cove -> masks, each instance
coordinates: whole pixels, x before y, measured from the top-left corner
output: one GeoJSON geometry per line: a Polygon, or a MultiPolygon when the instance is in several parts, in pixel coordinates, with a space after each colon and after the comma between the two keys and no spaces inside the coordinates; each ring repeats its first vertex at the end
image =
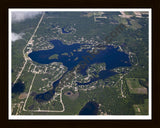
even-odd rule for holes
{"type": "Polygon", "coordinates": [[[81,110],[79,113],[79,115],[97,115],[98,111],[98,109],[99,105],[95,102],[93,101],[89,101],[81,110]]]}
{"type": "Polygon", "coordinates": [[[114,75],[118,73],[110,71],[109,71],[102,71],[99,73],[99,77],[98,78],[94,77],[88,82],[86,83],[75,82],[77,83],[77,86],[83,85],[87,85],[91,83],[100,79],[104,79],[103,80],[106,78],[114,75]]]}

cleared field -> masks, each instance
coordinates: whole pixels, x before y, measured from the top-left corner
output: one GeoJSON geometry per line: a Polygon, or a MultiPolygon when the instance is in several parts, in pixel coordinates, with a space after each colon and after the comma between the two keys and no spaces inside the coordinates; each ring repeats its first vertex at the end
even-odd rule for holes
{"type": "Polygon", "coordinates": [[[145,99],[144,102],[144,104],[137,104],[133,105],[134,111],[135,109],[135,114],[138,115],[148,115],[148,99],[145,99]]]}
{"type": "Polygon", "coordinates": [[[21,99],[25,99],[27,97],[27,93],[25,92],[23,93],[21,93],[18,98],[21,99]]]}
{"type": "Polygon", "coordinates": [[[139,82],[139,79],[137,78],[128,78],[127,77],[126,82],[129,88],[130,93],[135,94],[147,94],[147,88],[143,87],[139,82]]]}

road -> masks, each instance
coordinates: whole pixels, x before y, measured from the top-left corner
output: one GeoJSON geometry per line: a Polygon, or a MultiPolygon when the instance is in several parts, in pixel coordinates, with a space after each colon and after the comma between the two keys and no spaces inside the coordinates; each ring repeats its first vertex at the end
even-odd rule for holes
{"type": "Polygon", "coordinates": [[[122,97],[126,98],[126,96],[124,96],[123,91],[123,86],[122,88],[123,84],[123,80],[122,80],[124,76],[120,76],[121,86],[121,93],[122,97]]]}
{"type": "MultiPolygon", "coordinates": [[[[64,88],[65,87],[61,88],[60,99],[60,103],[61,101],[62,107],[64,109],[60,110],[39,110],[41,109],[37,110],[27,110],[28,111],[33,112],[64,112],[65,111],[65,107],[63,103],[62,96],[62,92],[64,88]]],[[[26,111],[26,110],[24,108],[24,111],[26,111]]]]}
{"type": "MultiPolygon", "coordinates": [[[[35,110],[27,110],[25,109],[26,105],[27,102],[30,95],[31,90],[35,79],[37,73],[35,72],[30,86],[29,89],[26,100],[25,101],[23,107],[23,111],[39,112],[63,112],[65,111],[65,107],[62,99],[63,89],[66,87],[61,88],[60,93],[60,103],[62,104],[62,108],[64,109],[60,110],[39,110],[41,109],[35,110]]],[[[15,84],[20,77],[29,59],[26,55],[25,50],[28,45],[28,44],[32,44],[33,42],[33,38],[39,27],[39,26],[43,19],[45,13],[43,13],[33,33],[30,39],[26,45],[23,50],[23,56],[25,60],[25,62],[21,70],[18,74],[16,80],[14,82],[15,84]]],[[[124,96],[123,91],[123,78],[127,73],[125,74],[120,76],[120,79],[115,83],[117,84],[120,80],[121,84],[121,93],[122,97],[126,98],[125,97],[127,96],[124,96]]],[[[18,107],[18,110],[16,114],[20,113],[19,112],[20,109],[21,111],[20,104],[18,107]]],[[[137,58],[137,62],[136,67],[138,64],[138,60],[137,58]]],[[[122,50],[121,46],[120,49],[121,50],[122,50]]],[[[35,67],[36,69],[36,66],[35,67]]]]}
{"type": "Polygon", "coordinates": [[[37,28],[38,29],[41,22],[43,18],[45,13],[42,13],[42,15],[38,23],[38,24],[35,29],[30,39],[26,45],[23,50],[23,55],[25,62],[21,70],[18,74],[16,79],[13,84],[15,84],[20,77],[27,63],[28,58],[27,58],[25,54],[26,54],[25,51],[25,50],[28,45],[29,44],[34,41],[31,39],[34,37],[36,32],[37,32],[37,28]]]}
{"type": "MultiPolygon", "coordinates": [[[[25,61],[23,66],[21,70],[18,74],[14,82],[14,85],[20,77],[26,65],[29,58],[27,57],[26,57],[25,53],[26,55],[25,50],[29,43],[30,45],[31,41],[33,44],[33,40],[32,40],[35,35],[35,33],[36,33],[43,18],[45,13],[42,13],[42,15],[33,33],[30,39],[25,46],[23,50],[23,56],[25,61]]],[[[25,108],[26,103],[30,94],[31,89],[35,78],[36,77],[36,73],[35,73],[31,83],[27,97],[23,106],[23,110],[26,111],[25,108]]],[[[20,113],[19,112],[19,109],[20,105],[18,105],[18,110],[16,114],[20,113]]]]}
{"type": "Polygon", "coordinates": [[[24,103],[23,110],[24,111],[26,111],[25,107],[30,94],[30,92],[32,88],[34,80],[36,76],[36,73],[35,73],[33,78],[28,92],[27,97],[24,103]]]}
{"type": "MultiPolygon", "coordinates": [[[[120,82],[121,85],[121,95],[123,98],[127,98],[126,97],[123,92],[123,80],[122,80],[124,76],[128,74],[129,72],[122,75],[120,75],[120,79],[114,84],[117,85],[120,80],[121,84],[120,82]]],[[[138,58],[135,53],[131,52],[129,52],[129,57],[131,60],[131,55],[134,55],[136,57],[136,61],[137,61],[135,65],[136,66],[138,66],[139,62],[138,64],[138,58]]],[[[131,70],[130,68],[130,73],[134,68],[134,66],[131,70]]],[[[120,46],[120,50],[123,51],[123,50],[120,46]]]]}

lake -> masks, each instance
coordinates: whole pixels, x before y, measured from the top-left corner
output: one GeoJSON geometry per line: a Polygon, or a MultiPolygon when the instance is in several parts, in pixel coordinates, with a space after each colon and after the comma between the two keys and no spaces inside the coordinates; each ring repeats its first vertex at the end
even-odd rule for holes
{"type": "MultiPolygon", "coordinates": [[[[83,74],[81,75],[86,75],[86,71],[90,65],[97,63],[106,63],[106,70],[101,71],[98,78],[93,78],[88,84],[95,81],[99,79],[103,79],[107,78],[116,74],[117,73],[110,71],[113,69],[119,67],[131,66],[129,58],[127,54],[118,50],[118,48],[114,48],[113,46],[106,46],[106,49],[104,50],[99,51],[98,54],[95,54],[93,59],[89,59],[89,61],[85,61],[84,58],[87,56],[92,56],[93,54],[92,54],[86,51],[89,49],[83,49],[82,51],[78,51],[78,49],[80,49],[81,44],[76,44],[68,45],[64,44],[59,40],[51,40],[50,43],[51,43],[55,46],[54,47],[53,49],[46,50],[34,51],[28,55],[32,60],[38,63],[43,64],[48,64],[54,62],[62,62],[64,66],[68,67],[68,71],[72,70],[73,68],[79,64],[80,64],[80,67],[84,66],[82,67],[84,68],[80,68],[79,73],[83,74]],[[51,56],[55,54],[58,54],[58,59],[49,59],[50,57],[51,56]],[[81,64],[81,62],[85,62],[85,66],[84,64],[81,64]]],[[[54,88],[56,88],[58,86],[59,82],[59,80],[58,80],[54,83],[53,84],[54,88]]],[[[85,85],[85,83],[76,83],[79,85],[85,85]]],[[[53,93],[48,93],[51,94],[55,94],[53,93]]],[[[43,99],[43,96],[39,96],[42,97],[43,99]]]]}
{"type": "MultiPolygon", "coordinates": [[[[47,50],[34,51],[28,55],[32,60],[38,63],[43,64],[48,64],[54,62],[62,62],[64,66],[65,66],[69,69],[67,70],[72,70],[76,65],[81,63],[84,59],[85,56],[91,56],[91,53],[87,52],[87,49],[83,49],[82,51],[76,51],[80,48],[80,44],[67,45],[62,43],[60,40],[53,40],[49,42],[51,43],[55,46],[53,49],[47,50]],[[49,59],[50,55],[51,56],[55,54],[59,54],[58,59],[49,59]],[[67,55],[62,54],[64,53],[67,53],[67,55]],[[76,59],[77,58],[79,59],[76,59]]],[[[97,55],[96,53],[94,59],[90,60],[88,60],[90,61],[85,63],[87,63],[84,68],[81,69],[80,73],[84,75],[86,74],[86,71],[89,65],[90,66],[91,64],[100,63],[106,63],[106,67],[108,71],[114,68],[118,67],[127,66],[131,66],[129,58],[127,54],[123,52],[118,51],[118,48],[114,48],[113,46],[106,46],[106,50],[101,50],[97,55]]]]}
{"type": "Polygon", "coordinates": [[[12,88],[12,93],[19,94],[23,92],[24,92],[25,88],[25,84],[20,80],[18,80],[18,82],[13,85],[12,88]]]}
{"type": "Polygon", "coordinates": [[[95,102],[93,101],[89,101],[81,110],[79,113],[79,115],[97,115],[98,111],[98,109],[99,105],[95,102]]]}
{"type": "Polygon", "coordinates": [[[70,33],[72,31],[70,30],[71,31],[66,31],[65,28],[62,28],[62,33],[70,33]]]}

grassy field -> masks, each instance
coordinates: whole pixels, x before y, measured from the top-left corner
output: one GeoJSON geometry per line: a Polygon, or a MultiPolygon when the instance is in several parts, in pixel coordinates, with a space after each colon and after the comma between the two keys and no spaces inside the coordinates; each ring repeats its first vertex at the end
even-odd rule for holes
{"type": "Polygon", "coordinates": [[[147,94],[147,88],[143,87],[139,82],[139,79],[137,78],[128,78],[127,77],[126,82],[129,88],[129,92],[132,94],[147,94]]]}
{"type": "Polygon", "coordinates": [[[135,111],[135,114],[138,115],[148,115],[148,99],[145,99],[144,102],[144,104],[134,104],[133,107],[135,111]]]}

